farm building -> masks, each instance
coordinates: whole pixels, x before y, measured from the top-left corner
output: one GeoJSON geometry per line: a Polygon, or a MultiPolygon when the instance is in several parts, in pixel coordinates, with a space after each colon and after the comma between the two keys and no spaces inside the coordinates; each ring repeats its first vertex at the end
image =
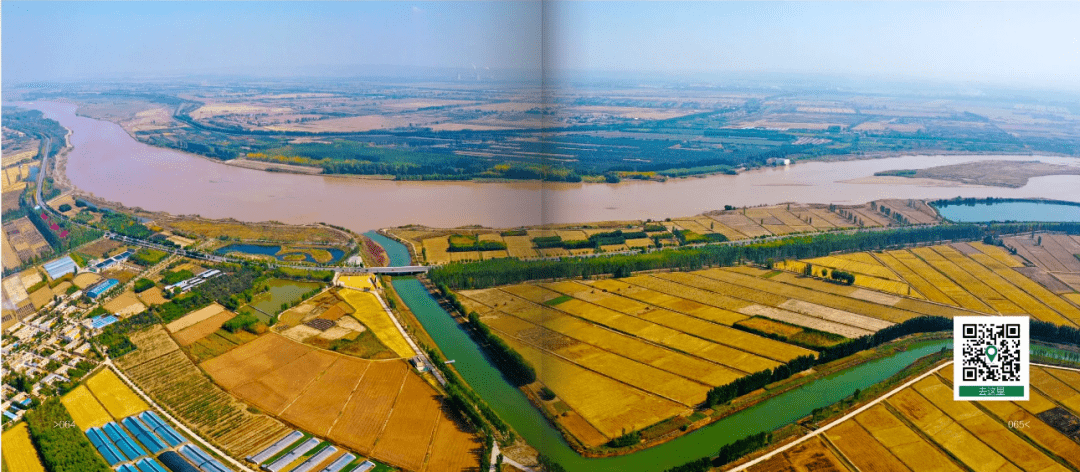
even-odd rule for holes
{"type": "Polygon", "coordinates": [[[212,269],[201,273],[195,276],[180,282],[166,286],[165,291],[171,291],[176,288],[180,288],[182,292],[186,292],[209,279],[222,273],[220,270],[212,269]]]}
{"type": "Polygon", "coordinates": [[[51,279],[55,280],[67,274],[71,273],[73,274],[77,272],[78,268],[73,259],[69,256],[64,256],[64,257],[45,263],[43,266],[51,279]]]}
{"type": "Polygon", "coordinates": [[[87,295],[91,298],[96,298],[119,283],[118,279],[111,279],[111,278],[103,281],[94,286],[87,290],[87,295]]]}
{"type": "Polygon", "coordinates": [[[92,270],[97,271],[103,270],[111,266],[116,263],[121,262],[125,260],[135,253],[130,250],[126,250],[125,252],[99,262],[92,267],[92,270]]]}

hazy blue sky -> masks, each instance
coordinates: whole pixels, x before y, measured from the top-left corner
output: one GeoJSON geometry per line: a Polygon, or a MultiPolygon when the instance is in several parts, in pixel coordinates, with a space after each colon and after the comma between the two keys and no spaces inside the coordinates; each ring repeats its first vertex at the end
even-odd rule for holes
{"type": "Polygon", "coordinates": [[[145,77],[189,73],[315,73],[355,65],[391,65],[451,67],[538,68],[542,52],[550,70],[595,70],[698,72],[723,71],[808,72],[1035,84],[1074,88],[1080,84],[1080,2],[1048,3],[962,3],[630,2],[549,2],[542,7],[538,1],[497,2],[165,3],[73,3],[4,1],[2,25],[2,72],[5,83],[30,80],[145,77]]]}

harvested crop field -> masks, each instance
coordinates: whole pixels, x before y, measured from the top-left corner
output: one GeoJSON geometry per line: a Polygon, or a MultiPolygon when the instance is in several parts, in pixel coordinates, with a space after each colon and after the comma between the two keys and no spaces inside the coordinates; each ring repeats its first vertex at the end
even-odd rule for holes
{"type": "Polygon", "coordinates": [[[189,327],[196,325],[205,320],[218,315],[226,310],[224,307],[216,303],[213,303],[203,308],[195,311],[165,325],[165,327],[170,333],[175,333],[189,327]]]}
{"type": "MultiPolygon", "coordinates": [[[[235,313],[225,310],[223,308],[215,314],[196,323],[174,332],[173,336],[177,343],[182,346],[188,346],[210,335],[216,331],[227,321],[235,316],[235,313]]],[[[186,317],[176,321],[183,321],[186,317]]]]}
{"type": "Polygon", "coordinates": [[[149,409],[148,405],[125,384],[121,380],[111,369],[106,368],[100,371],[86,381],[86,385],[93,394],[114,418],[123,418],[142,411],[149,409]]]}
{"type": "Polygon", "coordinates": [[[432,442],[436,425],[442,415],[433,412],[441,413],[440,409],[441,401],[434,389],[418,376],[409,374],[406,378],[392,412],[389,417],[371,455],[387,462],[412,470],[422,469],[428,449],[421,446],[432,442]]]}
{"type": "Polygon", "coordinates": [[[431,463],[427,453],[433,446],[468,450],[476,436],[469,433],[469,439],[446,432],[441,439],[436,433],[436,425],[443,421],[454,422],[444,413],[440,395],[400,359],[374,361],[356,358],[314,348],[271,333],[200,364],[209,375],[235,395],[274,416],[361,453],[396,466],[413,470],[460,470],[475,466],[478,456],[472,455],[457,461],[461,468],[431,463]]]}
{"type": "MultiPolygon", "coordinates": [[[[665,272],[614,279],[533,283],[458,292],[459,300],[495,333],[537,367],[539,380],[591,428],[580,428],[578,439],[587,444],[599,443],[595,433],[586,441],[590,429],[609,439],[647,423],[641,418],[663,419],[701,402],[706,389],[813,352],[800,346],[819,348],[875,332],[914,317],[929,315],[950,317],[983,313],[1030,313],[1036,318],[1068,326],[1080,319],[1077,306],[1015,270],[1016,261],[998,247],[972,244],[925,247],[879,253],[856,253],[814,260],[838,269],[855,270],[877,279],[912,287],[912,296],[886,289],[848,286],[796,274],[745,267],[708,269],[690,272],[665,272]],[[620,415],[629,408],[648,413],[631,418],[620,415]],[[610,409],[613,396],[624,400],[617,411],[610,409]],[[753,334],[774,335],[787,342],[753,334]]],[[[891,453],[894,459],[920,467],[926,445],[910,445],[903,451],[891,453]]],[[[1058,401],[1080,403],[1080,393],[1058,401]]],[[[890,463],[884,454],[874,461],[890,463]]]]}
{"type": "Polygon", "coordinates": [[[471,470],[477,464],[483,445],[477,436],[457,422],[444,415],[439,418],[436,428],[434,438],[430,447],[430,456],[427,460],[423,471],[428,472],[455,471],[471,470]]]}
{"type": "MultiPolygon", "coordinates": [[[[870,301],[929,314],[952,316],[958,313],[942,308],[930,312],[919,300],[924,299],[958,308],[986,313],[1007,315],[1028,314],[1038,319],[1061,325],[1080,326],[1080,309],[1061,295],[1062,285],[1043,269],[1035,267],[1022,268],[1020,263],[1002,248],[978,243],[953,244],[864,254],[855,259],[851,255],[795,261],[780,261],[776,266],[801,275],[804,264],[810,263],[815,267],[832,267],[842,270],[856,270],[858,274],[872,272],[881,277],[889,275],[872,266],[867,258],[872,258],[894,275],[886,282],[910,286],[911,294],[900,293],[885,286],[868,286],[861,297],[853,291],[844,291],[842,286],[825,290],[870,301]],[[886,303],[882,295],[892,297],[894,301],[886,303]]],[[[809,278],[794,282],[789,273],[769,280],[793,282],[804,285],[809,278]]],[[[1046,235],[1045,245],[1055,236],[1070,237],[1059,235],[1046,235]]],[[[860,278],[867,275],[856,275],[856,285],[860,285],[860,278]]],[[[1018,238],[1021,242],[1030,240],[1027,236],[1018,238]]]]}
{"type": "Polygon", "coordinates": [[[843,472],[848,471],[839,458],[818,439],[814,438],[773,457],[748,469],[752,472],[843,472]]]}
{"type": "Polygon", "coordinates": [[[167,301],[162,294],[161,288],[157,287],[153,287],[138,294],[138,299],[148,306],[155,305],[160,305],[166,303],[167,301]]]}
{"type": "Polygon", "coordinates": [[[102,307],[122,318],[134,315],[140,313],[146,309],[146,306],[141,303],[133,292],[127,291],[115,297],[102,305],[102,307]]]}
{"type": "Polygon", "coordinates": [[[288,429],[278,420],[262,414],[252,413],[248,406],[227,393],[209,380],[204,373],[188,359],[162,327],[155,327],[130,335],[138,349],[115,361],[141,389],[185,424],[234,457],[240,458],[256,452],[287,433],[288,429]]]}
{"type": "Polygon", "coordinates": [[[76,275],[72,281],[73,284],[81,289],[84,289],[102,280],[102,277],[97,274],[88,272],[83,272],[76,275]]]}
{"type": "MultiPolygon", "coordinates": [[[[853,464],[863,470],[960,471],[1038,470],[1063,471],[1080,466],[1080,445],[1046,423],[1040,414],[1056,407],[1046,398],[1057,398],[1047,394],[1047,390],[1063,395],[1072,395],[1077,393],[1055,382],[1058,376],[1070,376],[1075,373],[1065,370],[1033,366],[1031,400],[1023,402],[958,402],[953,400],[950,368],[945,368],[888,398],[883,402],[830,429],[824,436],[853,464]],[[1027,421],[1023,428],[1007,427],[1009,421],[1027,421]]],[[[1060,409],[1071,415],[1076,411],[1060,409]]]]}

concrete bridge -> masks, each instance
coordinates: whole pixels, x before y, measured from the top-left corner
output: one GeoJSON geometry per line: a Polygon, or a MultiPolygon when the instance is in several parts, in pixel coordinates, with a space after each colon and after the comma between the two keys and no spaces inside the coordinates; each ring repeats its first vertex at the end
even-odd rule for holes
{"type": "Polygon", "coordinates": [[[397,267],[348,267],[326,268],[319,268],[323,270],[335,270],[344,273],[367,274],[405,275],[410,275],[426,273],[430,270],[430,266],[399,266],[397,267]]]}

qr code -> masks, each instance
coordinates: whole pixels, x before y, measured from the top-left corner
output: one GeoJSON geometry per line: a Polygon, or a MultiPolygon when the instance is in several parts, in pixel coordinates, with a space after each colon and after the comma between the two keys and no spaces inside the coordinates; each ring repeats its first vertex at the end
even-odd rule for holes
{"type": "Polygon", "coordinates": [[[962,327],[962,373],[964,381],[992,381],[1015,382],[1021,380],[1021,328],[1019,324],[965,323],[962,327]]]}

